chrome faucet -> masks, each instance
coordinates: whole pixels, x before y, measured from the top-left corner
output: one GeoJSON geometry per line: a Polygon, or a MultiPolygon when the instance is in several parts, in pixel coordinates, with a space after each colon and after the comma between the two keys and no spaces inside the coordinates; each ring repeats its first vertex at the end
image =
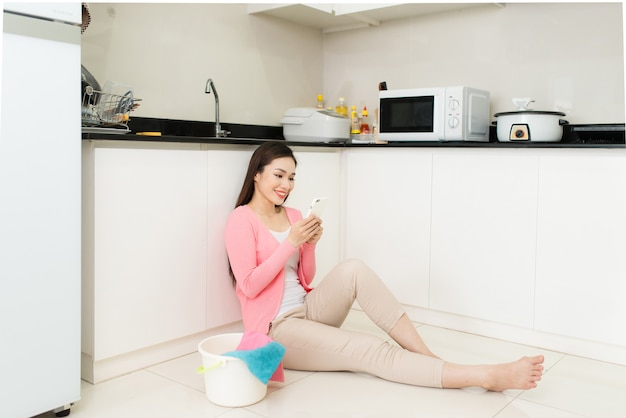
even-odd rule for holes
{"type": "Polygon", "coordinates": [[[215,137],[226,137],[231,132],[222,130],[220,125],[219,118],[219,97],[212,79],[208,79],[206,84],[205,91],[206,94],[210,94],[212,90],[215,98],[215,137]]]}

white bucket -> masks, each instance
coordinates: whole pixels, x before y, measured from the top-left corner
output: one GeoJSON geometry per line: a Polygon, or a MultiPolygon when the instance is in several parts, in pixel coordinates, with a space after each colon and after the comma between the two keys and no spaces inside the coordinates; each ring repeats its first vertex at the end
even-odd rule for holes
{"type": "Polygon", "coordinates": [[[212,336],[200,342],[198,346],[198,350],[202,356],[203,361],[206,397],[212,402],[218,405],[228,407],[241,407],[253,404],[263,399],[266,395],[267,385],[263,383],[250,372],[245,362],[238,358],[223,356],[219,354],[235,350],[241,341],[243,333],[232,333],[212,336]]]}

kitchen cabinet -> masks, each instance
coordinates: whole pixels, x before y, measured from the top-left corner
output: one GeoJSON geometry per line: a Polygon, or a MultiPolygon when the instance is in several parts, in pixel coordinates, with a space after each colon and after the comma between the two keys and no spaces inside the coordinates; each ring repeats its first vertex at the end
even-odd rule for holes
{"type": "MultiPolygon", "coordinates": [[[[287,204],[305,212],[313,197],[329,196],[323,216],[325,233],[317,248],[318,281],[343,258],[359,258],[368,263],[380,276],[414,320],[493,337],[623,364],[626,342],[621,330],[626,313],[623,301],[626,290],[626,220],[626,150],[593,150],[515,149],[294,146],[297,165],[296,186],[287,204]]],[[[100,370],[114,363],[121,365],[108,378],[139,368],[127,359],[141,357],[143,367],[194,351],[198,342],[207,334],[239,331],[239,306],[229,278],[222,229],[237,197],[253,145],[134,143],[130,141],[84,141],[83,148],[83,354],[94,358],[90,366],[100,370]],[[155,347],[169,347],[157,356],[144,355],[155,347]],[[184,340],[186,345],[170,349],[175,342],[184,340]]]]}
{"type": "Polygon", "coordinates": [[[413,306],[427,307],[429,288],[429,258],[432,152],[428,150],[379,149],[375,152],[365,149],[352,149],[345,152],[346,203],[345,216],[345,239],[346,257],[363,259],[377,273],[401,303],[413,306]]]}
{"type": "Polygon", "coordinates": [[[93,231],[93,317],[94,339],[93,356],[95,361],[105,359],[206,330],[207,264],[208,245],[207,240],[207,153],[187,150],[98,148],[94,150],[93,199],[94,210],[93,231]]]}
{"type": "Polygon", "coordinates": [[[346,225],[345,240],[346,256],[366,260],[403,304],[528,327],[532,327],[538,163],[536,155],[520,155],[516,152],[451,151],[380,149],[375,153],[365,149],[351,149],[345,153],[346,201],[346,225]]]}
{"type": "Polygon", "coordinates": [[[526,327],[533,326],[533,306],[536,233],[538,158],[520,151],[465,151],[437,152],[433,157],[430,289],[430,309],[526,327]]]}
{"type": "MultiPolygon", "coordinates": [[[[262,14],[281,18],[305,26],[320,29],[325,33],[357,29],[372,26],[378,26],[387,21],[455,10],[485,5],[478,3],[474,4],[422,3],[410,3],[406,4],[394,3],[334,4],[330,3],[322,4],[258,4],[248,4],[248,14],[262,14]]],[[[493,2],[493,6],[499,6],[493,2]]]]}
{"type": "Polygon", "coordinates": [[[374,268],[406,307],[413,320],[492,337],[622,364],[626,350],[626,335],[620,331],[626,318],[626,263],[623,256],[626,252],[626,154],[624,150],[452,149],[378,149],[353,148],[345,151],[343,166],[346,185],[345,255],[363,259],[374,268]]]}
{"type": "Polygon", "coordinates": [[[237,150],[211,149],[205,152],[193,152],[205,154],[208,177],[204,186],[209,191],[202,194],[206,200],[204,204],[206,208],[205,216],[207,222],[198,224],[198,229],[205,232],[206,252],[206,274],[201,279],[206,282],[206,322],[203,326],[203,330],[217,327],[241,320],[240,306],[236,296],[229,272],[228,261],[224,246],[224,232],[226,220],[232,211],[240,190],[245,174],[245,169],[252,153],[251,149],[237,150]]]}
{"type": "MultiPolygon", "coordinates": [[[[94,383],[195,351],[198,342],[211,333],[241,331],[240,307],[229,274],[227,256],[224,246],[224,227],[237,199],[254,146],[225,145],[137,143],[122,141],[83,141],[83,328],[82,332],[83,378],[94,383]]],[[[340,153],[332,150],[293,147],[298,162],[296,187],[287,204],[305,212],[313,197],[328,196],[329,202],[323,215],[325,233],[317,248],[318,280],[339,262],[341,195],[340,153]]]]}
{"type": "Polygon", "coordinates": [[[626,317],[626,256],[626,153],[622,150],[591,150],[582,154],[563,151],[559,154],[542,156],[540,162],[535,318],[536,328],[542,331],[613,344],[626,346],[626,334],[623,330],[626,317]]]}

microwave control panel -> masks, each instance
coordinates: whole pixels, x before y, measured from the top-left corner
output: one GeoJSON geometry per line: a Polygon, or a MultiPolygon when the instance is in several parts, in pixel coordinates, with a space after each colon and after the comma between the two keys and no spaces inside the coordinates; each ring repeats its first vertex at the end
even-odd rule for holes
{"type": "Polygon", "coordinates": [[[460,86],[446,88],[445,135],[446,140],[484,141],[488,141],[489,131],[489,104],[490,96],[489,92],[469,87],[460,86]]]}

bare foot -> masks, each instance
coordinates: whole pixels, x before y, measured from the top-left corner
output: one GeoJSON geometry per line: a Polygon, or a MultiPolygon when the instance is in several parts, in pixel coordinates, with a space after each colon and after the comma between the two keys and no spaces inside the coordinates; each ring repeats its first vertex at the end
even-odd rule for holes
{"type": "Polygon", "coordinates": [[[499,392],[508,389],[520,389],[527,390],[537,387],[537,382],[541,380],[544,368],[542,364],[545,359],[542,355],[531,357],[524,357],[515,362],[490,366],[489,367],[486,380],[482,387],[488,390],[499,392]]]}

